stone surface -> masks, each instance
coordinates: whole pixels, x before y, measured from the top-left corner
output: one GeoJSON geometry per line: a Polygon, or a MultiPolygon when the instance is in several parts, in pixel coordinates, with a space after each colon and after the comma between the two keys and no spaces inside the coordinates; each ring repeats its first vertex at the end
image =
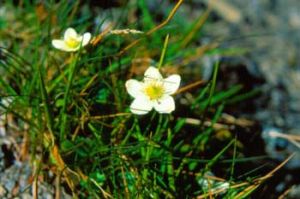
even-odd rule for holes
{"type": "MultiPolygon", "coordinates": [[[[266,131],[271,128],[276,128],[282,133],[287,134],[300,135],[300,58],[300,9],[298,0],[274,1],[276,0],[254,0],[250,1],[236,0],[226,0],[225,2],[232,6],[242,14],[241,19],[233,23],[225,19],[217,10],[213,10],[213,15],[216,15],[216,23],[212,23],[205,26],[204,30],[208,38],[222,38],[221,43],[221,48],[230,48],[234,47],[247,48],[250,52],[242,56],[244,60],[252,60],[242,62],[242,64],[246,64],[249,71],[255,71],[255,73],[265,80],[265,84],[261,87],[263,96],[256,98],[257,104],[254,113],[244,114],[247,117],[258,120],[266,131]]],[[[293,152],[297,153],[296,157],[292,159],[289,165],[294,168],[300,168],[300,149],[294,144],[288,141],[283,156],[283,153],[276,150],[277,143],[282,141],[278,138],[267,137],[265,133],[264,139],[266,144],[266,152],[275,159],[281,160],[293,152]]]]}

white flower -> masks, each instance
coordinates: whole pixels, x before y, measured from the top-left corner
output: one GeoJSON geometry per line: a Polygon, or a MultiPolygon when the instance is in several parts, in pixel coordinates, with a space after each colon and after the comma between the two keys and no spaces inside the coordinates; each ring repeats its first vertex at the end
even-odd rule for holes
{"type": "Polygon", "coordinates": [[[80,46],[82,47],[86,46],[89,42],[91,38],[91,34],[88,32],[87,32],[82,35],[78,35],[76,31],[72,28],[68,28],[65,32],[64,34],[64,38],[61,40],[52,40],[52,44],[54,47],[63,51],[72,52],[79,50],[80,46]]]}
{"type": "Polygon", "coordinates": [[[181,79],[179,75],[175,74],[168,77],[164,79],[157,68],[150,66],[145,72],[144,76],[144,80],[142,82],[132,79],[128,80],[125,85],[128,93],[134,98],[135,98],[130,107],[131,112],[135,114],[142,115],[148,113],[153,108],[160,113],[170,113],[175,110],[175,103],[173,97],[169,96],[175,93],[179,87],[181,79]]]}

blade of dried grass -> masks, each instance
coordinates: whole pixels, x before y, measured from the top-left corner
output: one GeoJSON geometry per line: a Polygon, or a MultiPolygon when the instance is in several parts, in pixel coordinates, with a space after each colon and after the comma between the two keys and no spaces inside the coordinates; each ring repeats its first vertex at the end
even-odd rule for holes
{"type": "MultiPolygon", "coordinates": [[[[242,198],[243,195],[246,194],[255,189],[259,186],[266,180],[273,176],[274,172],[275,173],[285,165],[295,154],[296,153],[293,153],[285,160],[275,168],[268,173],[264,176],[259,178],[254,179],[252,183],[250,182],[245,182],[237,184],[230,186],[231,189],[236,188],[242,187],[250,184],[250,186],[249,186],[237,195],[235,197],[236,199],[241,198],[242,198]]],[[[225,191],[225,189],[218,189],[218,190],[198,196],[197,199],[202,199],[207,197],[211,195],[209,194],[217,195],[225,191]]]]}
{"type": "MultiPolygon", "coordinates": [[[[172,10],[168,16],[166,20],[165,20],[161,23],[152,29],[145,33],[145,35],[149,36],[150,35],[163,27],[167,24],[168,24],[171,19],[172,19],[182,3],[183,3],[184,0],[179,0],[172,10]]],[[[126,51],[130,49],[134,46],[138,44],[142,39],[143,38],[134,41],[130,44],[123,48],[117,55],[118,56],[119,56],[123,55],[126,51]]]]}

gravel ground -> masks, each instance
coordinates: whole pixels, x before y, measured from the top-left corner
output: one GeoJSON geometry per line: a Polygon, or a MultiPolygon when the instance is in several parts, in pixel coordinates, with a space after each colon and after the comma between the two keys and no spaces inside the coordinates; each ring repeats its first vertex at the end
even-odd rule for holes
{"type": "MultiPolygon", "coordinates": [[[[273,0],[254,0],[250,1],[236,0],[227,0],[226,2],[239,13],[240,17],[236,17],[236,20],[222,20],[223,27],[227,27],[229,33],[235,37],[242,36],[228,45],[245,46],[251,48],[251,52],[243,58],[249,61],[245,62],[249,72],[255,76],[259,76],[265,80],[265,84],[263,84],[263,95],[256,100],[261,100],[257,104],[256,111],[247,116],[257,119],[262,125],[264,130],[263,137],[266,143],[266,152],[276,159],[283,160],[289,154],[293,152],[297,152],[295,158],[287,164],[289,168],[300,168],[300,144],[294,143],[287,140],[284,141],[276,135],[281,133],[286,134],[300,135],[300,108],[299,104],[300,98],[300,44],[300,2],[296,0],[279,1],[273,0]],[[284,147],[286,153],[276,150],[277,145],[284,147]]],[[[216,11],[217,14],[221,12],[216,11]]]]}
{"type": "MultiPolygon", "coordinates": [[[[252,50],[244,56],[234,59],[239,65],[243,65],[252,77],[251,80],[263,80],[259,82],[253,82],[252,88],[255,88],[255,83],[263,89],[261,95],[255,99],[249,111],[239,112],[239,116],[244,116],[258,121],[262,127],[262,131],[261,136],[265,144],[265,152],[275,160],[282,161],[295,151],[295,155],[292,160],[288,162],[282,182],[277,184],[275,188],[276,193],[282,192],[290,187],[292,188],[286,198],[299,198],[299,179],[298,181],[300,166],[300,140],[293,139],[291,136],[300,136],[300,62],[300,2],[297,0],[287,0],[283,1],[275,0],[224,0],[223,2],[231,9],[221,10],[217,7],[213,9],[216,16],[216,23],[212,24],[205,29],[207,35],[213,31],[213,38],[226,38],[223,47],[245,47],[252,50]],[[297,183],[292,186],[286,185],[292,182],[297,183]],[[228,40],[228,35],[231,35],[228,40]]],[[[232,70],[236,70],[236,65],[232,65],[232,70]]],[[[244,82],[246,77],[240,77],[244,82]]]]}

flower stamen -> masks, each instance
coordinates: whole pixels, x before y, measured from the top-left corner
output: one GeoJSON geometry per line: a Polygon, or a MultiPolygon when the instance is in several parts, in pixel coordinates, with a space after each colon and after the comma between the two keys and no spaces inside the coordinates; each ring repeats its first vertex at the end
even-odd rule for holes
{"type": "Polygon", "coordinates": [[[151,82],[153,83],[149,83],[145,88],[144,91],[146,95],[151,99],[149,100],[157,100],[159,99],[164,95],[165,91],[165,90],[162,83],[155,82],[151,82]]]}
{"type": "Polygon", "coordinates": [[[79,46],[80,44],[80,42],[74,38],[70,38],[72,37],[68,38],[66,41],[65,39],[65,42],[70,48],[75,48],[79,46]]]}

